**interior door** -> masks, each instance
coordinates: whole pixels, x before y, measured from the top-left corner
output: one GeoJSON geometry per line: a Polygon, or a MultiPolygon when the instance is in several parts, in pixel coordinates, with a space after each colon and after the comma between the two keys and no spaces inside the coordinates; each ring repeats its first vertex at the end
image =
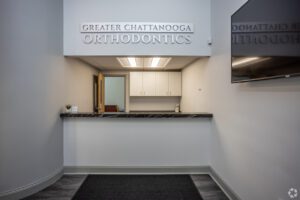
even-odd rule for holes
{"type": "Polygon", "coordinates": [[[98,78],[98,112],[105,112],[105,108],[104,95],[105,94],[104,91],[104,75],[101,73],[99,73],[98,78]]]}

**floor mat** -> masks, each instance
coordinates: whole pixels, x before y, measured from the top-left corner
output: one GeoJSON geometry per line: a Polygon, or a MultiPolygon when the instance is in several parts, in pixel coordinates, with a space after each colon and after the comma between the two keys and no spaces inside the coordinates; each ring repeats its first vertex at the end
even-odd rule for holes
{"type": "Polygon", "coordinates": [[[89,175],[74,196],[73,200],[134,200],[202,200],[202,199],[189,175],[89,175]]]}

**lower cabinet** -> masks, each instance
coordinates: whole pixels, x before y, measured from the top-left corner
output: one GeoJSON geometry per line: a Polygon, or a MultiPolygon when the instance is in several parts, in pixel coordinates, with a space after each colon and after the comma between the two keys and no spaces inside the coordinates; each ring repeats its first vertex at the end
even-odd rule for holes
{"type": "Polygon", "coordinates": [[[130,72],[130,96],[181,96],[181,72],[130,72]]]}

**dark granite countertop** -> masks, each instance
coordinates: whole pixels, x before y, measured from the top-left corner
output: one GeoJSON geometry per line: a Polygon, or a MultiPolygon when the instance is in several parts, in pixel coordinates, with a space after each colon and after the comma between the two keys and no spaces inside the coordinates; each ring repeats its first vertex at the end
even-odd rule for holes
{"type": "Polygon", "coordinates": [[[62,118],[212,118],[214,114],[208,113],[189,113],[181,112],[177,113],[175,112],[105,112],[103,113],[61,113],[60,116],[62,118]]]}

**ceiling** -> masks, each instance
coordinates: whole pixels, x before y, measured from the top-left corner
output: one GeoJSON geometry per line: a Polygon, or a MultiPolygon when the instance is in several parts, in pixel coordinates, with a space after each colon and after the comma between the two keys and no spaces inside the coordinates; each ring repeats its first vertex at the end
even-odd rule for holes
{"type": "MultiPolygon", "coordinates": [[[[143,70],[142,68],[124,68],[118,61],[116,56],[79,56],[81,57],[76,57],[78,58],[86,63],[87,63],[101,70],[105,71],[116,70],[114,71],[121,70],[143,70]]],[[[171,57],[171,61],[167,64],[165,68],[158,70],[179,70],[185,67],[196,60],[200,58],[201,57],[193,56],[178,56],[174,57],[171,57]]],[[[148,70],[148,68],[144,68],[144,69],[148,70]]],[[[149,68],[149,70],[154,70],[150,68],[149,68]]]]}

